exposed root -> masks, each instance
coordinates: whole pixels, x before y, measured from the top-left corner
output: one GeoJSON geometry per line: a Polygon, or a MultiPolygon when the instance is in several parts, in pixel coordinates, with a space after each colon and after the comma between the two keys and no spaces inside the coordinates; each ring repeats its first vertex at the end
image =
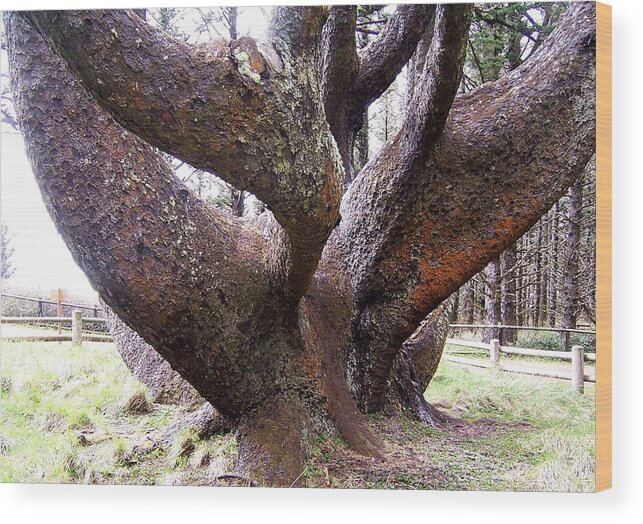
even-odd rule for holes
{"type": "Polygon", "coordinates": [[[298,481],[305,464],[304,441],[304,429],[306,418],[297,399],[278,398],[265,405],[250,419],[242,422],[237,435],[239,451],[237,462],[237,470],[241,476],[252,478],[264,485],[285,487],[292,486],[298,481]]]}
{"type": "Polygon", "coordinates": [[[238,474],[224,474],[213,477],[213,481],[224,480],[239,480],[243,482],[247,483],[248,487],[261,487],[261,485],[256,481],[238,474]]]}
{"type": "MultiPolygon", "coordinates": [[[[170,426],[159,436],[151,439],[144,444],[135,446],[128,454],[129,460],[136,460],[136,458],[161,448],[174,448],[173,454],[179,452],[179,456],[186,454],[185,450],[181,453],[180,448],[185,447],[179,443],[179,448],[177,448],[177,438],[181,432],[189,432],[195,437],[202,440],[218,434],[222,434],[229,433],[233,428],[233,424],[213,408],[207,401],[200,409],[188,414],[170,426]]],[[[189,446],[186,442],[184,445],[189,446]]]]}
{"type": "Polygon", "coordinates": [[[189,429],[194,432],[199,439],[205,439],[217,434],[229,433],[233,428],[233,424],[227,418],[222,415],[206,401],[201,408],[187,415],[177,422],[168,427],[161,438],[165,443],[173,441],[176,435],[182,430],[189,429]]]}
{"type": "Polygon", "coordinates": [[[126,413],[133,414],[141,414],[149,412],[151,407],[150,403],[145,392],[140,390],[133,393],[123,405],[123,409],[126,413]]]}

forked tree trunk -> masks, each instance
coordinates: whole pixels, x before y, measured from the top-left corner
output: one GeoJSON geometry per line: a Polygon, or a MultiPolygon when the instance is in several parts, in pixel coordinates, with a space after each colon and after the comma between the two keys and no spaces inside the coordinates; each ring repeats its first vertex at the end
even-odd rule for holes
{"type": "Polygon", "coordinates": [[[171,367],[235,427],[239,443],[239,469],[263,483],[288,486],[300,478],[311,439],[321,432],[338,432],[357,452],[377,456],[384,448],[364,413],[382,411],[395,399],[403,410],[430,424],[437,417],[421,396],[440,359],[446,315],[430,314],[459,287],[512,244],[548,210],[581,173],[594,149],[594,4],[573,5],[554,33],[532,58],[515,71],[457,98],[471,13],[467,5],[399,6],[376,40],[358,57],[355,48],[355,6],[281,7],[274,9],[267,42],[260,46],[248,37],[196,49],[152,28],[132,12],[115,11],[6,13],[5,21],[15,103],[29,157],[49,213],[79,266],[114,313],[167,361],[171,367]],[[408,112],[400,130],[359,173],[353,173],[354,140],[368,105],[385,91],[414,52],[431,26],[422,73],[415,79],[408,112]],[[255,194],[269,210],[255,219],[230,216],[202,202],[175,177],[154,148],[161,149],[202,170],[216,173],[235,188],[255,194]]]}

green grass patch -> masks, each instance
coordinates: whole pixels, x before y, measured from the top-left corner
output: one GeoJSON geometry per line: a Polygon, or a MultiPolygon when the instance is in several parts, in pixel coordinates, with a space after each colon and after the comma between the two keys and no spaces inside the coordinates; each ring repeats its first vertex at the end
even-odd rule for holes
{"type": "MultiPolygon", "coordinates": [[[[324,435],[311,443],[310,460],[300,479],[303,485],[320,487],[408,489],[592,491],[595,473],[594,422],[594,400],[572,392],[569,382],[517,375],[442,362],[426,393],[426,399],[450,415],[468,421],[461,429],[429,428],[404,418],[369,417],[377,433],[384,439],[383,458],[377,460],[355,454],[338,435],[324,435]]],[[[0,397],[0,482],[103,483],[130,484],[218,484],[218,476],[232,472],[237,453],[236,439],[230,435],[201,440],[190,430],[179,432],[172,441],[157,445],[150,444],[184,413],[183,407],[153,404],[143,386],[131,376],[112,344],[88,342],[78,349],[69,343],[45,342],[2,343],[0,397]]]]}
{"type": "Polygon", "coordinates": [[[477,369],[443,361],[425,394],[427,400],[472,423],[481,419],[491,419],[495,424],[505,424],[505,429],[487,437],[480,437],[464,445],[470,449],[492,453],[498,459],[521,466],[523,479],[506,479],[510,488],[549,491],[590,491],[594,489],[595,471],[595,402],[591,396],[582,396],[572,390],[568,381],[552,380],[484,369],[477,369]]]}
{"type": "MultiPolygon", "coordinates": [[[[80,349],[70,342],[3,342],[0,357],[2,379],[0,393],[0,482],[13,482],[162,484],[171,473],[176,478],[189,469],[193,479],[194,468],[189,457],[198,450],[202,456],[199,463],[217,468],[222,473],[231,466],[229,442],[215,439],[202,443],[192,436],[182,435],[176,452],[162,447],[151,447],[149,452],[133,458],[133,450],[146,446],[185,411],[180,407],[152,404],[144,387],[129,372],[111,343],[84,343],[80,349]]],[[[210,471],[201,467],[205,476],[210,471]]]]}

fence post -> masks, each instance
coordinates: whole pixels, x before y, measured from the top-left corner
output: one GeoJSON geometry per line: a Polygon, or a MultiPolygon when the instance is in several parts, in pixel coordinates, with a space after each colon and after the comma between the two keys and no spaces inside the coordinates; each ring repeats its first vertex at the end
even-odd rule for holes
{"type": "Polygon", "coordinates": [[[499,367],[500,349],[500,341],[497,339],[492,339],[490,342],[490,361],[492,367],[499,367]]]}
{"type": "Polygon", "coordinates": [[[75,346],[82,346],[82,310],[74,310],[72,318],[72,344],[75,346]]]}
{"type": "Polygon", "coordinates": [[[42,300],[38,300],[38,316],[41,317],[43,316],[43,304],[42,300]]]}
{"type": "Polygon", "coordinates": [[[584,394],[584,352],[583,347],[579,345],[572,346],[572,368],[571,372],[572,388],[580,394],[584,394]]]}

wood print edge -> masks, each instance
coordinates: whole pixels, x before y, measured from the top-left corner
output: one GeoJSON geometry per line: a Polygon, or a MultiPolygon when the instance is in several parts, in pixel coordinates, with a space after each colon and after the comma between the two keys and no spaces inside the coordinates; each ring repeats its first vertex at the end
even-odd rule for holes
{"type": "Polygon", "coordinates": [[[597,44],[596,48],[597,76],[596,80],[597,140],[596,162],[597,176],[596,223],[597,244],[596,279],[597,338],[596,343],[597,358],[596,412],[596,491],[608,490],[612,485],[612,304],[611,296],[612,266],[612,230],[611,203],[612,143],[612,9],[609,5],[597,2],[597,44]]]}

